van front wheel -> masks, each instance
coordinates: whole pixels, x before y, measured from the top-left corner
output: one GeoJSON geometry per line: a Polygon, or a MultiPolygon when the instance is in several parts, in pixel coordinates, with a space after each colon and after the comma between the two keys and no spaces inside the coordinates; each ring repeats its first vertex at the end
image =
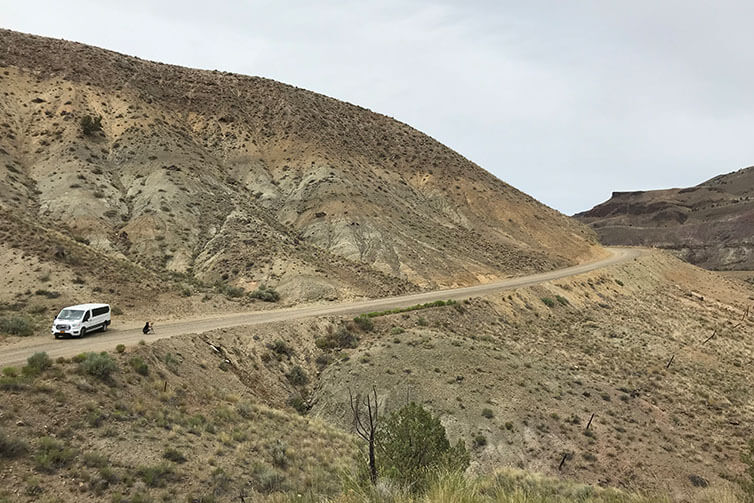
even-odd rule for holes
{"type": "Polygon", "coordinates": [[[86,333],[86,328],[81,328],[79,336],[81,338],[85,337],[86,333]]]}

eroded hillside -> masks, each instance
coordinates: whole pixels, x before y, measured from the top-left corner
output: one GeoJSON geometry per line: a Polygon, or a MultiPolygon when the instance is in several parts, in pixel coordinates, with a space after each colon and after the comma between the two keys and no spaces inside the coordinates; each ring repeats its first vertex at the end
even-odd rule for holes
{"type": "Polygon", "coordinates": [[[598,485],[669,496],[674,501],[722,501],[708,491],[734,492],[743,469],[740,455],[751,436],[754,347],[753,290],[746,285],[694,267],[658,252],[619,266],[537,286],[438,307],[372,318],[373,329],[341,317],[300,320],[181,336],[111,354],[118,364],[109,379],[101,380],[74,361],[58,362],[37,377],[3,377],[0,432],[26,443],[27,452],[7,462],[2,486],[29,501],[41,494],[94,502],[119,493],[124,498],[214,497],[216,501],[237,501],[239,495],[305,494],[313,501],[343,493],[341,469],[353,470],[360,456],[348,404],[349,389],[355,393],[376,387],[383,415],[412,399],[439,415],[453,442],[461,439],[472,453],[471,473],[487,474],[501,467],[518,468],[598,485]],[[71,458],[49,468],[37,456],[52,437],[71,458]]]}
{"type": "Polygon", "coordinates": [[[601,254],[594,235],[585,227],[533,200],[439,143],[404,124],[362,108],[267,79],[158,64],[75,43],[0,30],[0,171],[2,208],[87,241],[92,248],[154,270],[184,273],[210,284],[221,281],[251,289],[262,283],[273,285],[290,298],[315,299],[392,293],[418,287],[467,285],[513,274],[555,268],[601,254]],[[101,116],[101,128],[84,133],[81,120],[101,116]]]}
{"type": "Polygon", "coordinates": [[[613,193],[611,199],[594,207],[589,211],[577,214],[576,218],[589,225],[598,233],[603,243],[613,245],[631,245],[654,246],[669,249],[682,258],[701,267],[718,270],[754,270],[754,166],[719,176],[693,187],[678,189],[613,193]]]}

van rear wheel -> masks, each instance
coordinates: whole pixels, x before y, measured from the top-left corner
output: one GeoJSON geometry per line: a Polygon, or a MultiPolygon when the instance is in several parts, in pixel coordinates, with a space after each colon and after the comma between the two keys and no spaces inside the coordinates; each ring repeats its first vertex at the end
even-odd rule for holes
{"type": "Polygon", "coordinates": [[[108,330],[108,326],[109,324],[107,321],[103,323],[102,328],[102,332],[106,332],[108,330]]]}

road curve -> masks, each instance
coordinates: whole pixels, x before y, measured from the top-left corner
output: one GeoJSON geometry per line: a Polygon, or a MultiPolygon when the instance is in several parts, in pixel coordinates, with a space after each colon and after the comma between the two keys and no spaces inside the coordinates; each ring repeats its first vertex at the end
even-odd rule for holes
{"type": "Polygon", "coordinates": [[[92,351],[96,352],[113,350],[117,344],[135,345],[141,340],[151,341],[183,334],[200,333],[216,329],[250,325],[328,315],[355,315],[367,312],[386,310],[439,300],[458,300],[485,294],[529,286],[580,274],[631,260],[645,253],[641,248],[607,248],[612,255],[605,259],[557,270],[467,287],[433,291],[363,301],[288,308],[264,311],[235,313],[198,319],[182,320],[158,324],[156,334],[144,336],[139,328],[120,329],[112,328],[105,333],[99,332],[88,335],[82,339],[72,339],[54,340],[52,336],[23,339],[0,349],[0,367],[23,364],[35,352],[46,351],[51,358],[68,357],[84,352],[92,351]]]}

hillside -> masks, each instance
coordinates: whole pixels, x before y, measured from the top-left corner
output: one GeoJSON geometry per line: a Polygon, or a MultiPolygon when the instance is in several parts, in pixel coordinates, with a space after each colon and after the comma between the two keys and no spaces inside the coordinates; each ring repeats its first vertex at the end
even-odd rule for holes
{"type": "Polygon", "coordinates": [[[363,458],[363,443],[353,434],[347,394],[376,387],[383,416],[412,399],[439,416],[452,441],[463,440],[473,458],[468,480],[483,476],[484,491],[476,498],[429,498],[416,501],[589,502],[733,502],[743,470],[740,456],[752,435],[752,379],[754,318],[747,309],[754,297],[752,288],[684,263],[659,251],[629,263],[546,284],[433,308],[375,317],[373,329],[362,328],[346,317],[308,319],[180,336],[110,353],[116,365],[109,378],[87,369],[79,358],[57,361],[38,375],[9,369],[0,380],[0,501],[240,501],[306,501],[410,501],[389,498],[390,485],[383,486],[381,498],[360,498],[349,489],[348,475],[363,458]],[[354,337],[352,347],[328,349],[322,341],[345,330],[354,337]],[[601,500],[600,486],[653,496],[646,499],[611,491],[601,500]],[[536,483],[534,472],[559,479],[536,483]]]}
{"type": "Polygon", "coordinates": [[[418,288],[472,284],[524,272],[556,268],[601,254],[594,234],[585,227],[528,197],[429,137],[396,120],[344,102],[266,79],[213,71],[202,71],[155,63],[80,44],[4,31],[0,31],[0,132],[0,209],[78,239],[102,254],[117,257],[153,271],[174,271],[209,284],[220,282],[250,290],[261,284],[273,285],[288,299],[309,300],[365,295],[375,296],[418,288]],[[102,117],[100,129],[84,134],[81,122],[84,117],[102,117]]]}
{"type": "Polygon", "coordinates": [[[754,270],[754,166],[731,173],[718,176],[696,186],[688,188],[631,192],[614,192],[609,200],[574,216],[595,230],[604,244],[655,246],[668,249],[687,261],[705,268],[719,270],[754,270]]]}

